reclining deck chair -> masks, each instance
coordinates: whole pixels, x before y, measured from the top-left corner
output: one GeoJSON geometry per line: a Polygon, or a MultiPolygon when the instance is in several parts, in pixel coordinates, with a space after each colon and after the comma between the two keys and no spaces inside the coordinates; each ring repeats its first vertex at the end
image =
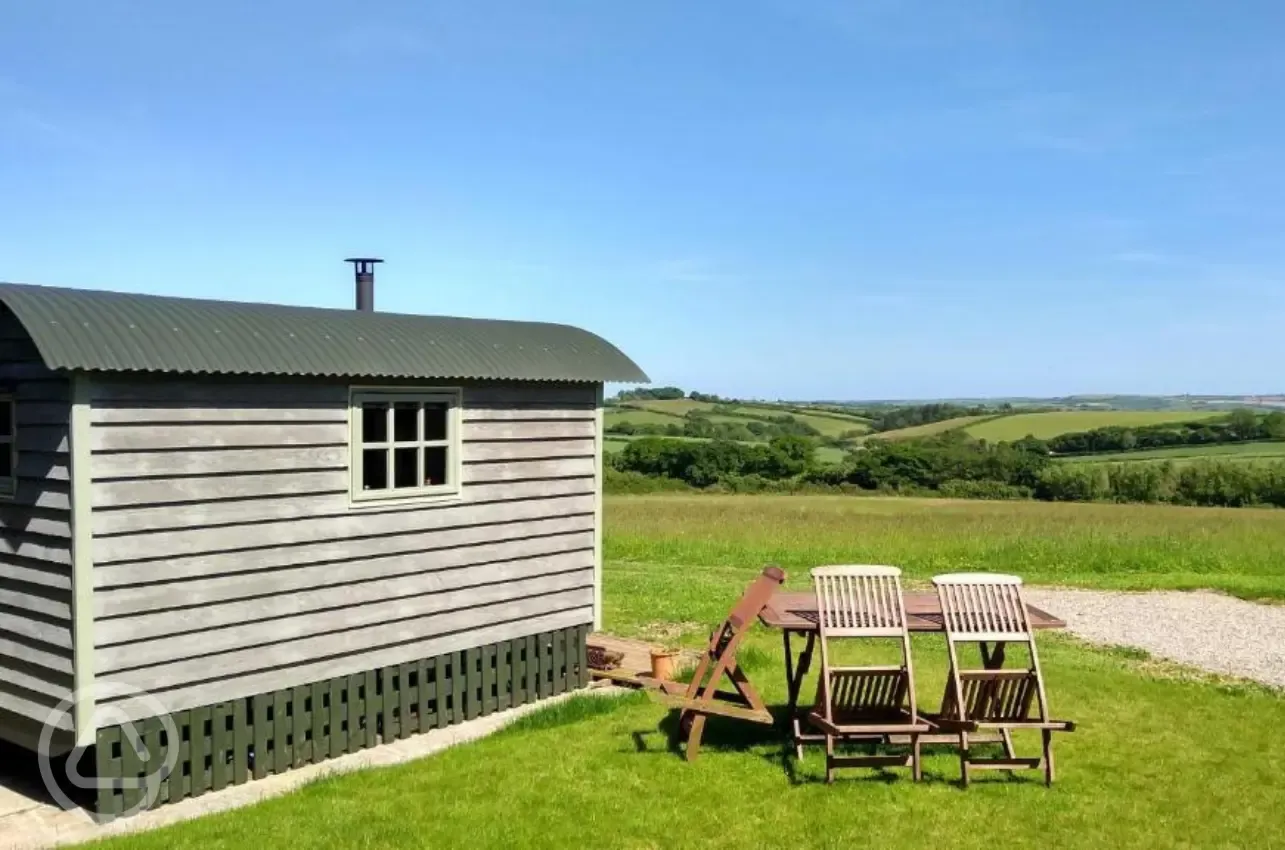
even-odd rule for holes
{"type": "Polygon", "coordinates": [[[1021,592],[1020,577],[989,574],[950,574],[934,578],[942,610],[947,639],[950,667],[940,714],[932,719],[945,731],[959,734],[962,784],[967,787],[972,769],[1044,769],[1046,785],[1051,785],[1055,776],[1051,737],[1054,731],[1073,731],[1074,722],[1050,720],[1044,681],[1028,614],[1021,592]],[[1004,758],[973,758],[969,751],[969,733],[984,730],[998,730],[1006,753],[1004,758]],[[1042,758],[1017,758],[1013,748],[1011,731],[1025,729],[1041,731],[1043,747],[1042,758]],[[1010,642],[1029,646],[1030,669],[1003,669],[1004,647],[1010,642]],[[957,646],[966,643],[980,644],[983,669],[961,669],[957,646]]]}
{"type": "Polygon", "coordinates": [[[920,735],[930,732],[931,725],[918,714],[909,639],[900,582],[900,568],[885,566],[828,566],[812,569],[817,602],[821,663],[816,704],[808,719],[812,725],[826,735],[826,782],[833,782],[836,767],[911,767],[914,780],[921,779],[920,735]],[[832,662],[833,640],[837,638],[890,638],[899,641],[902,663],[896,666],[837,666],[832,662]],[[887,740],[894,735],[907,737],[911,748],[909,755],[835,756],[835,740],[887,740]]]}
{"type": "Polygon", "coordinates": [[[774,719],[738,664],[736,653],[748,630],[785,579],[784,570],[770,565],[753,582],[722,624],[714,630],[704,655],[698,665],[689,684],[659,680],[644,681],[649,693],[656,701],[680,709],[679,735],[687,737],[686,758],[692,762],[698,757],[706,716],[717,715],[767,724],[773,723],[774,719]],[[717,689],[725,673],[735,693],[717,689]]]}

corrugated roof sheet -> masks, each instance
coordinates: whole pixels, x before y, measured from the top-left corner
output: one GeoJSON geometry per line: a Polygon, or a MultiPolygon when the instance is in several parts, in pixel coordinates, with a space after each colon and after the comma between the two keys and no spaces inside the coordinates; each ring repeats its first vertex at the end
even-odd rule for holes
{"type": "Polygon", "coordinates": [[[648,382],[646,374],[614,345],[587,331],[559,324],[411,315],[169,297],[0,283],[0,300],[26,328],[49,369],[72,370],[388,378],[436,378],[606,382],[648,382]]]}

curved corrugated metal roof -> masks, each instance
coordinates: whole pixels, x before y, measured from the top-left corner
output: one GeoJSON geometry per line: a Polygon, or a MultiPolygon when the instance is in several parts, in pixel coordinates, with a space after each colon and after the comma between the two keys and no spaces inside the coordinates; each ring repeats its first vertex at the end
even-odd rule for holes
{"type": "Polygon", "coordinates": [[[574,327],[557,324],[414,315],[196,299],[0,283],[0,300],[26,328],[49,369],[72,370],[389,378],[435,378],[615,382],[648,382],[648,377],[632,360],[603,338],[574,327]]]}

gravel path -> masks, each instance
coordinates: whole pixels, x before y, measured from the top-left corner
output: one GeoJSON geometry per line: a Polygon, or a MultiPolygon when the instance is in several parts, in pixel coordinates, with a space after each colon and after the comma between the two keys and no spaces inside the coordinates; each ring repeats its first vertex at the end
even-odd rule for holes
{"type": "Polygon", "coordinates": [[[1251,679],[1285,689],[1285,606],[1259,604],[1208,592],[1163,591],[1138,593],[1028,588],[1024,593],[1028,602],[1067,620],[1069,631],[1084,639],[1098,644],[1131,646],[1143,649],[1155,656],[1216,673],[1251,679]]]}

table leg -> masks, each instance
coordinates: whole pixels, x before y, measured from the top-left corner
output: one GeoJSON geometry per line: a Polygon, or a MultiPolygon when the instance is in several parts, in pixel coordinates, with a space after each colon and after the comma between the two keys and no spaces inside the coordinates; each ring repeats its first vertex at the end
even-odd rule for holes
{"type": "Polygon", "coordinates": [[[800,693],[804,679],[809,669],[815,644],[815,632],[806,632],[806,642],[796,662],[793,656],[791,642],[791,630],[784,630],[784,642],[786,662],[787,690],[787,713],[790,723],[791,741],[795,749],[796,758],[803,759],[803,743],[813,739],[822,741],[822,736],[807,735],[803,732],[800,712],[798,707],[800,693]]]}

